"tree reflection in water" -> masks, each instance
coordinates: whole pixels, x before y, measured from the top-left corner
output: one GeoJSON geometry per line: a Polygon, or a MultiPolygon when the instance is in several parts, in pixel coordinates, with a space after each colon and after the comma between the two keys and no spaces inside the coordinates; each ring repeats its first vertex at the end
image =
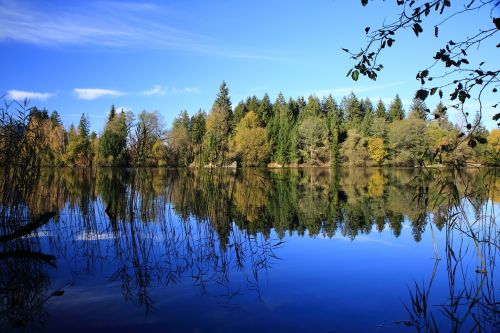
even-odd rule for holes
{"type": "MultiPolygon", "coordinates": [[[[45,321],[47,300],[62,294],[63,285],[52,285],[50,275],[62,260],[71,268],[72,283],[81,275],[91,275],[100,270],[111,269],[110,280],[120,284],[124,300],[141,305],[147,313],[153,310],[155,302],[154,286],[193,283],[202,295],[218,298],[222,306],[238,307],[241,294],[252,293],[260,299],[260,284],[269,269],[279,261],[276,249],[285,245],[287,235],[355,238],[360,235],[389,228],[397,238],[406,224],[411,227],[414,240],[419,242],[427,227],[432,233],[443,230],[446,234],[446,244],[436,244],[436,260],[444,250],[450,293],[449,304],[439,305],[456,332],[462,327],[498,327],[498,303],[495,298],[495,261],[498,251],[498,228],[495,221],[494,205],[500,194],[495,170],[469,171],[424,171],[396,169],[364,169],[214,170],[208,171],[152,169],[136,169],[126,170],[100,169],[92,171],[63,169],[58,171],[44,170],[29,190],[20,191],[3,180],[0,239],[0,329],[7,330],[13,326],[37,327],[45,321]]],[[[401,322],[420,330],[434,330],[440,324],[435,322],[436,304],[432,304],[432,278],[427,283],[412,286],[407,307],[411,320],[401,322]]]]}

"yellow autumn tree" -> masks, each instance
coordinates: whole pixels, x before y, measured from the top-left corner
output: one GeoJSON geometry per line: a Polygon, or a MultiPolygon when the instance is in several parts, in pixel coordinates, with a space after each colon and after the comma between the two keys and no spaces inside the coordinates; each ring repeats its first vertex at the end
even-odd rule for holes
{"type": "Polygon", "coordinates": [[[500,130],[498,129],[493,129],[490,133],[487,138],[487,147],[485,156],[486,162],[487,164],[492,165],[496,165],[494,166],[500,165],[500,130]]]}
{"type": "Polygon", "coordinates": [[[372,137],[368,139],[368,152],[370,157],[377,165],[381,165],[383,160],[386,156],[386,152],[384,146],[384,142],[382,138],[374,137],[372,137]]]}

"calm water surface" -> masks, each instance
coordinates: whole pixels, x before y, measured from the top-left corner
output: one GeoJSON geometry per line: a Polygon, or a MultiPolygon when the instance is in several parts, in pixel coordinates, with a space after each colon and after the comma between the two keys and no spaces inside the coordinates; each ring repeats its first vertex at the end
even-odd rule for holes
{"type": "Polygon", "coordinates": [[[298,170],[228,170],[203,173],[186,170],[123,170],[103,169],[87,172],[69,170],[44,170],[33,194],[1,206],[0,251],[0,331],[29,332],[370,332],[429,331],[437,328],[441,331],[499,330],[500,273],[495,263],[498,253],[497,202],[500,198],[500,182],[494,170],[461,172],[435,171],[431,173],[400,169],[298,170]],[[27,222],[42,221],[39,228],[20,234],[27,222]],[[17,231],[17,237],[8,237],[17,231]]]}

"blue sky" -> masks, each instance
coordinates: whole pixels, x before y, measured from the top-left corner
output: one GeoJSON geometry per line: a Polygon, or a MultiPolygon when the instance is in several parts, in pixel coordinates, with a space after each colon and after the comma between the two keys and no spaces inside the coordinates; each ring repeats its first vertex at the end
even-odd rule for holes
{"type": "MultiPolygon", "coordinates": [[[[100,131],[112,103],[137,113],[143,110],[159,110],[168,126],[179,111],[186,109],[191,115],[201,108],[208,112],[223,79],[228,83],[233,104],[253,94],[260,97],[267,91],[273,100],[281,90],[287,97],[315,94],[321,97],[330,93],[339,100],[353,90],[358,96],[389,101],[398,92],[407,107],[420,84],[415,80],[416,71],[430,64],[432,57],[444,42],[433,37],[432,27],[416,40],[412,31],[404,31],[391,50],[382,56],[381,62],[385,67],[376,82],[364,78],[356,82],[345,76],[352,63],[341,48],[359,49],[365,40],[364,27],[377,25],[396,16],[394,1],[375,1],[363,8],[358,0],[286,1],[275,0],[243,2],[225,1],[150,1],[146,2],[94,1],[0,1],[0,61],[1,67],[0,92],[10,98],[29,97],[32,105],[58,110],[66,126],[77,122],[83,112],[88,113],[94,130],[100,131]]],[[[451,20],[441,28],[441,35],[454,36],[470,35],[485,27],[484,11],[451,20]]],[[[476,52],[477,58],[498,69],[498,60],[492,53],[495,48],[483,47],[476,52]]],[[[491,118],[494,109],[486,108],[483,122],[489,129],[495,126],[491,118]]],[[[495,97],[487,95],[483,98],[488,106],[495,102],[495,97]]],[[[433,109],[438,99],[429,99],[427,105],[433,109]]],[[[451,115],[452,120],[460,122],[459,116],[451,115]]]]}

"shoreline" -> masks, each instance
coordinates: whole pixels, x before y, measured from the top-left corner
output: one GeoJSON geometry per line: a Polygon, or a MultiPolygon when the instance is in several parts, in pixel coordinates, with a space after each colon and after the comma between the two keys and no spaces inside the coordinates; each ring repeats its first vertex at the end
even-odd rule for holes
{"type": "MultiPolygon", "coordinates": [[[[104,169],[108,168],[113,169],[157,169],[178,170],[182,169],[191,170],[209,170],[220,169],[229,170],[248,169],[265,170],[306,169],[449,169],[458,168],[454,165],[447,165],[433,164],[435,165],[411,166],[405,166],[385,165],[377,166],[371,165],[363,166],[341,165],[334,167],[326,165],[324,166],[300,165],[294,165],[247,167],[240,166],[236,167],[230,166],[213,166],[207,167],[191,166],[183,167],[161,166],[42,166],[41,169],[104,169]]],[[[458,167],[460,169],[477,169],[498,168],[499,166],[472,163],[458,167]]]]}

